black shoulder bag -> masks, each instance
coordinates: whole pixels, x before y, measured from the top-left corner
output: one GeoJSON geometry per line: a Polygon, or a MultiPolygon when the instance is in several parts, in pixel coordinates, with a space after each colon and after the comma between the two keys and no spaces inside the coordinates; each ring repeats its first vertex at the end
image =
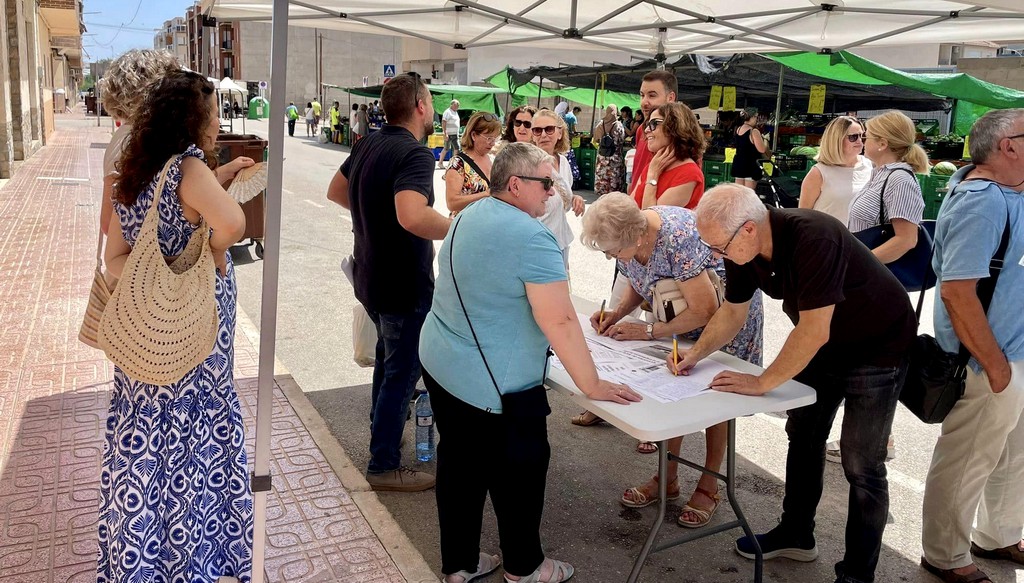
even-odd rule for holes
{"type": "MultiPolygon", "coordinates": [[[[930,258],[934,228],[934,221],[922,221],[918,226],[917,245],[898,259],[885,265],[896,277],[907,291],[921,291],[934,287],[936,276],[930,265],[930,258]]],[[[916,180],[914,173],[906,168],[897,168],[889,172],[884,181],[880,193],[879,224],[875,226],[852,234],[870,249],[874,249],[893,238],[894,230],[885,212],[884,194],[889,178],[897,171],[904,171],[916,180]]]]}
{"type": "Polygon", "coordinates": [[[468,155],[464,155],[464,152],[460,152],[456,155],[461,159],[473,169],[489,187],[489,178],[475,162],[468,155]]]}
{"type": "MultiPolygon", "coordinates": [[[[961,343],[958,353],[945,352],[932,336],[923,333],[915,339],[910,352],[910,362],[905,382],[900,395],[900,401],[924,423],[941,423],[964,393],[967,365],[971,356],[967,348],[961,343]]],[[[978,297],[986,314],[991,303],[1010,239],[1009,210],[1007,220],[998,249],[990,261],[989,276],[979,281],[977,288],[978,297]]],[[[920,323],[924,292],[919,295],[916,311],[917,318],[920,323]]],[[[929,253],[929,270],[931,257],[929,253]]]]}
{"type": "MultiPolygon", "coordinates": [[[[453,251],[455,236],[461,217],[455,221],[452,230],[452,235],[449,241],[449,263],[455,289],[472,335],[489,376],[502,404],[502,415],[515,419],[543,418],[552,413],[546,397],[545,381],[547,368],[547,354],[543,363],[544,372],[541,383],[528,389],[507,394],[502,394],[487,361],[470,319],[461,295],[454,272],[453,251]]],[[[551,353],[549,348],[547,353],[551,353]]]]}

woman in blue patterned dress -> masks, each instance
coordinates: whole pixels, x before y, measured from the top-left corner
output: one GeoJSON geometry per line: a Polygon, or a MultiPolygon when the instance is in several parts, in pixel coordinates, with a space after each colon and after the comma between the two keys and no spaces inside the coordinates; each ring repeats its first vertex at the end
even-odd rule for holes
{"type": "Polygon", "coordinates": [[[160,171],[168,159],[176,157],[160,197],[158,237],[163,255],[170,257],[180,254],[202,217],[211,228],[210,243],[217,267],[216,288],[219,328],[216,344],[206,360],[173,385],[155,386],[131,378],[116,367],[104,447],[100,485],[98,582],[214,583],[221,577],[234,577],[245,583],[250,580],[253,529],[252,500],[245,449],[243,420],[233,381],[233,348],[236,294],[234,272],[227,249],[242,237],[245,221],[239,206],[222,188],[217,176],[214,150],[218,127],[216,94],[211,83],[196,73],[176,71],[163,78],[142,107],[120,161],[106,255],[108,269],[119,278],[152,202],[160,171]]]}
{"type": "MultiPolygon", "coordinates": [[[[618,260],[620,271],[627,275],[631,286],[618,305],[603,314],[595,313],[591,318],[591,325],[600,333],[618,340],[648,340],[678,337],[696,340],[720,304],[711,276],[713,272],[724,282],[725,274],[724,265],[699,238],[692,211],[676,206],[653,206],[641,211],[632,198],[622,193],[608,193],[593,203],[583,218],[582,244],[618,260]],[[667,322],[647,324],[620,321],[644,302],[652,303],[654,285],[662,279],[673,279],[687,304],[686,309],[667,322]]],[[[759,366],[762,360],[763,309],[761,295],[757,294],[753,298],[747,320],[738,335],[722,350],[759,366]]],[[[715,477],[703,474],[677,521],[681,526],[696,528],[707,525],[719,504],[718,483],[715,477]]],[[[727,423],[722,423],[706,429],[707,451],[704,466],[714,471],[719,471],[727,446],[727,423]]],[[[658,485],[656,476],[645,484],[627,489],[619,501],[627,507],[642,507],[658,502],[658,485]]],[[[680,495],[677,477],[678,464],[670,460],[668,474],[673,477],[668,486],[668,499],[675,499],[680,495]]],[[[682,441],[682,436],[668,441],[669,451],[678,457],[682,441]]]]}

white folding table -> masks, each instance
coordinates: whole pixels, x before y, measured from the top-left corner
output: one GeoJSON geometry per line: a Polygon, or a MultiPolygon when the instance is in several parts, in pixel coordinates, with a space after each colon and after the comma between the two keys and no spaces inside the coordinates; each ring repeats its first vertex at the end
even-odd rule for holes
{"type": "MultiPolygon", "coordinates": [[[[550,388],[567,395],[581,406],[638,440],[656,442],[659,446],[659,495],[658,512],[646,541],[633,566],[627,582],[636,582],[648,554],[736,528],[741,528],[752,540],[754,535],[735,496],[736,418],[760,413],[784,411],[812,404],[817,400],[814,389],[795,381],[789,381],[763,396],[755,397],[710,391],[671,403],[661,403],[651,398],[627,405],[587,399],[565,371],[551,366],[547,379],[550,388]],[[700,431],[722,422],[728,422],[728,443],[725,474],[711,471],[695,462],[672,456],[677,462],[717,478],[726,484],[728,499],[737,519],[724,524],[705,527],[672,540],[658,543],[657,539],[666,511],[668,453],[666,440],[700,431]]],[[[708,357],[738,371],[759,374],[762,368],[720,351],[708,357]]],[[[763,563],[762,553],[755,540],[754,582],[761,583],[763,563]]],[[[578,313],[591,314],[599,308],[592,302],[574,297],[573,301],[578,313]]],[[[672,343],[664,341],[653,341],[663,345],[672,343]]],[[[679,341],[688,348],[692,343],[679,341]]]]}

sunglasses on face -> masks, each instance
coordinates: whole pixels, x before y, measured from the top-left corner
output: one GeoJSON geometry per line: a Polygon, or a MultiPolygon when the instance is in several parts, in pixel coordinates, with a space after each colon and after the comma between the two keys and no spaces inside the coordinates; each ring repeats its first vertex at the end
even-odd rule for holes
{"type": "Polygon", "coordinates": [[[846,139],[851,143],[855,143],[859,141],[863,142],[866,138],[866,134],[860,133],[853,134],[847,134],[846,139]]]}
{"type": "Polygon", "coordinates": [[[539,182],[544,190],[545,191],[549,191],[553,187],[554,181],[551,177],[539,177],[531,176],[517,175],[517,177],[523,180],[539,182]]]}
{"type": "Polygon", "coordinates": [[[645,131],[650,132],[654,132],[659,126],[663,124],[665,120],[662,118],[652,118],[644,125],[645,131]]]}
{"type": "Polygon", "coordinates": [[[524,120],[514,119],[514,127],[518,128],[519,127],[524,127],[529,130],[532,126],[532,122],[528,120],[524,120]]]}
{"type": "Polygon", "coordinates": [[[558,128],[558,126],[552,125],[553,126],[539,127],[533,127],[532,130],[533,135],[538,137],[545,133],[548,135],[553,135],[558,128]]]}

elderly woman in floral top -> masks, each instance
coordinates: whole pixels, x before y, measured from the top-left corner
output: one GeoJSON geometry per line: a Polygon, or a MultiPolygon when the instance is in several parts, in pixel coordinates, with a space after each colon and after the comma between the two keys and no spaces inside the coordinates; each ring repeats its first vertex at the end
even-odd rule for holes
{"type": "MultiPolygon", "coordinates": [[[[725,273],[723,264],[699,238],[692,211],[674,206],[654,206],[641,211],[633,199],[622,193],[609,193],[593,203],[583,218],[582,244],[617,259],[621,271],[628,277],[631,286],[618,305],[603,314],[595,313],[591,318],[591,325],[601,334],[619,340],[642,340],[678,337],[696,340],[720,304],[711,273],[724,281],[725,273]],[[674,279],[688,307],[669,321],[650,324],[622,322],[623,317],[633,311],[644,301],[651,303],[655,284],[662,279],[674,279]]],[[[762,361],[763,310],[761,297],[758,293],[753,299],[746,322],[740,332],[724,351],[757,365],[762,361]]],[[[677,521],[682,526],[695,528],[707,525],[719,504],[717,478],[703,474],[677,521]]],[[[718,472],[727,446],[727,424],[723,423],[706,429],[707,450],[705,467],[718,472]]],[[[658,502],[658,485],[656,476],[643,485],[626,490],[619,501],[626,507],[642,507],[658,502]]],[[[669,461],[668,499],[679,498],[676,462],[669,461]]],[[[669,451],[678,457],[682,441],[681,437],[668,441],[669,451]]]]}
{"type": "Polygon", "coordinates": [[[489,176],[493,159],[491,153],[499,137],[502,126],[500,120],[495,114],[486,112],[476,112],[468,119],[460,144],[462,149],[452,160],[444,175],[446,187],[446,203],[452,217],[472,203],[489,196],[489,176]]]}

